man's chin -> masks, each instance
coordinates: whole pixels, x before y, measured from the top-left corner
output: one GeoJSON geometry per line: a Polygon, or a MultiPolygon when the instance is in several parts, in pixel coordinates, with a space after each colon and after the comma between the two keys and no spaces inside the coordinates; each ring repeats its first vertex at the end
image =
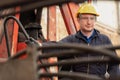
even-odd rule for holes
{"type": "Polygon", "coordinates": [[[90,30],[86,30],[86,32],[92,32],[94,30],[92,29],[90,30]]]}

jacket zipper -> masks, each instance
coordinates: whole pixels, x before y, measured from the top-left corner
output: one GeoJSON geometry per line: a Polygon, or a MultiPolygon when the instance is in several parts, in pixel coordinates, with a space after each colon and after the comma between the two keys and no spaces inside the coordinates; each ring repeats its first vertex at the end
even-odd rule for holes
{"type": "MultiPolygon", "coordinates": [[[[90,66],[88,62],[87,69],[87,74],[89,74],[89,68],[90,66]]],[[[89,59],[89,55],[88,53],[88,57],[89,59]]],[[[89,42],[88,45],[89,47],[89,42]]]]}

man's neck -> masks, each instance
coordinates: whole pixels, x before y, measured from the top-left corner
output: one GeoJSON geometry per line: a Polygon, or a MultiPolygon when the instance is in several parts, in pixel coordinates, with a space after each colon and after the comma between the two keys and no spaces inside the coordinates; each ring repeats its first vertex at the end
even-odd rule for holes
{"type": "Polygon", "coordinates": [[[81,30],[82,34],[88,38],[91,36],[94,30],[90,31],[91,32],[86,31],[86,32],[81,30]]]}

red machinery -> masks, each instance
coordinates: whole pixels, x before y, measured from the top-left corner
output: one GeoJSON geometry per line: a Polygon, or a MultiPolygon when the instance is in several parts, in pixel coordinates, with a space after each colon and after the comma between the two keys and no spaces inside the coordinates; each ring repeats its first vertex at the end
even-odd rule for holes
{"type": "MultiPolygon", "coordinates": [[[[2,35],[2,29],[1,31],[1,35],[0,33],[1,38],[0,49],[0,61],[2,62],[6,61],[9,57],[16,55],[16,53],[24,49],[28,46],[25,42],[18,42],[19,31],[20,27],[19,28],[20,24],[19,26],[14,19],[12,20],[10,20],[12,19],[8,20],[7,25],[3,25],[3,26],[7,26],[6,30],[7,30],[8,35],[9,39],[6,39],[6,38],[3,33],[2,35]],[[8,40],[10,41],[7,41],[8,40]]],[[[67,29],[68,34],[72,34],[76,32],[76,31],[79,30],[79,26],[80,27],[77,22],[75,14],[78,13],[75,11],[77,11],[79,7],[78,4],[74,3],[74,1],[74,0],[73,1],[72,3],[71,1],[73,0],[71,0],[69,4],[68,2],[64,2],[66,0],[60,0],[54,4],[59,4],[60,10],[67,29]],[[63,2],[61,4],[59,3],[61,2],[59,1],[63,2]],[[67,4],[62,4],[63,3],[65,3],[67,4]],[[72,24],[69,24],[70,23],[72,24]]],[[[56,24],[56,12],[55,14],[56,9],[55,6],[49,6],[48,9],[48,30],[47,34],[48,32],[47,39],[49,41],[56,41],[56,30],[55,32],[56,24]],[[50,20],[53,19],[55,20],[50,20]],[[51,31],[53,32],[50,32],[51,31]]],[[[21,11],[26,13],[28,13],[24,11],[30,8],[28,8],[28,7],[23,10],[21,9],[25,7],[24,6],[22,7],[16,3],[14,4],[17,5],[17,6],[14,11],[15,11],[14,13],[10,13],[9,15],[11,14],[15,14],[15,16],[19,21],[19,19],[24,20],[25,15],[24,17],[23,15],[23,18],[21,18],[21,14],[19,12],[21,11]]],[[[41,2],[43,1],[36,0],[35,4],[32,5],[38,4],[37,3],[39,2],[39,4],[44,4],[38,9],[38,10],[36,21],[38,23],[40,22],[41,14],[42,13],[42,9],[45,5],[46,7],[48,3],[47,2],[46,4],[47,0],[46,1],[44,0],[43,3],[41,2]]],[[[27,4],[25,3],[30,2],[28,3],[32,2],[35,2],[35,1],[31,0],[26,0],[24,4],[24,0],[22,0],[20,1],[21,5],[27,4]]],[[[20,71],[21,70],[19,66],[21,63],[18,61],[19,64],[13,64],[13,66],[9,66],[15,68],[16,65],[19,73],[20,71]]],[[[28,66],[33,65],[29,60],[30,58],[31,60],[31,55],[26,61],[25,59],[26,64],[28,64],[28,66]]],[[[23,79],[21,77],[19,80],[24,80],[26,79],[27,80],[29,79],[30,80],[34,80],[29,78],[27,78],[26,77],[23,79]]],[[[50,58],[49,61],[50,63],[53,59],[53,61],[56,61],[56,58],[50,58]]],[[[12,80],[14,79],[12,78],[6,78],[5,80],[9,79],[12,80]]],[[[11,65],[8,60],[7,65],[11,65]]],[[[2,8],[6,8],[5,6],[1,5],[2,8]]],[[[85,0],[78,0],[79,1],[84,2],[82,1],[87,1],[85,0]]],[[[26,68],[27,65],[24,65],[26,69],[29,70],[29,69],[26,68]]],[[[8,6],[8,7],[13,5],[11,5],[5,4],[8,6]]],[[[10,0],[11,4],[13,1],[14,0],[10,0]]],[[[35,72],[32,70],[30,70],[33,73],[35,72]]],[[[18,74],[16,78],[18,80],[18,74]]],[[[34,8],[38,8],[37,6],[34,8]]],[[[31,7],[31,9],[35,9],[33,8],[31,7]]],[[[32,78],[34,77],[36,76],[32,76],[32,78]]],[[[87,0],[89,1],[90,1],[92,0],[87,0]]],[[[53,3],[50,4],[53,5],[53,3]]],[[[31,4],[27,5],[30,7],[29,5],[31,4]]],[[[29,36],[27,35],[26,35],[27,37],[29,36]]],[[[5,74],[7,74],[6,71],[5,74]]],[[[29,74],[32,75],[33,75],[33,74],[29,74]]],[[[6,16],[5,14],[4,16],[6,16]]],[[[26,74],[28,74],[27,72],[26,74]]],[[[10,77],[9,75],[8,77],[10,77]]],[[[55,77],[54,79],[56,79],[55,77]]],[[[51,1],[52,3],[52,0],[51,1]]],[[[78,1],[76,0],[75,1],[78,1]]],[[[5,68],[4,69],[5,71],[5,68]]],[[[21,73],[22,75],[22,72],[21,73]]]]}
{"type": "MultiPolygon", "coordinates": [[[[71,3],[64,4],[59,6],[60,8],[60,10],[62,14],[66,27],[69,34],[75,33],[77,29],[78,31],[79,27],[79,26],[77,22],[75,16],[76,18],[75,14],[78,8],[78,5],[74,3],[71,2],[71,3]],[[69,24],[70,23],[72,24],[69,24]]],[[[18,39],[18,34],[19,28],[17,24],[14,20],[9,20],[7,24],[7,30],[10,32],[8,32],[10,37],[9,38],[10,50],[11,54],[8,55],[12,55],[17,54],[15,53],[17,52],[19,48],[18,44],[19,46],[18,39]]],[[[48,31],[47,40],[51,40],[49,41],[54,40],[55,42],[56,34],[55,36],[56,32],[55,30],[56,26],[56,24],[55,20],[56,22],[55,14],[56,16],[55,12],[56,8],[55,10],[55,6],[50,6],[52,7],[48,7],[48,28],[49,26],[48,31]],[[52,31],[52,32],[49,31],[53,30],[52,31]],[[50,19],[55,19],[53,20],[50,19]]],[[[0,53],[0,57],[3,58],[7,58],[8,56],[7,50],[6,41],[4,36],[2,36],[2,28],[1,30],[1,34],[0,34],[2,37],[1,38],[0,53]]],[[[21,11],[22,11],[22,12],[26,10],[27,10],[26,6],[24,10],[20,9],[22,7],[16,7],[14,11],[12,13],[8,14],[1,15],[1,17],[4,16],[2,17],[12,14],[17,13],[19,14],[14,15],[19,19],[21,18],[21,14],[18,13],[21,11]]],[[[39,8],[38,13],[36,22],[40,22],[40,18],[41,18],[40,14],[42,13],[42,7],[46,6],[47,6],[48,3],[44,3],[48,1],[44,1],[43,4],[44,2],[43,6],[39,8]]],[[[4,1],[4,5],[1,5],[0,7],[4,9],[5,8],[13,5],[7,4],[9,3],[15,3],[15,5],[17,5],[14,0],[10,0],[10,1],[5,3],[4,1]]],[[[21,0],[20,2],[22,6],[24,3],[31,2],[32,2],[32,0],[30,1],[23,1],[21,0]]],[[[56,4],[60,4],[60,2],[64,3],[64,0],[63,1],[59,1],[53,4],[52,2],[51,5],[54,4],[52,5],[56,4]]],[[[87,0],[81,0],[80,1],[78,0],[78,1],[78,2],[82,2],[87,0]]],[[[39,3],[42,3],[42,1],[36,0],[36,2],[39,1],[39,3]]],[[[24,16],[23,16],[23,17],[27,18],[24,16]]],[[[24,20],[24,18],[21,19],[24,20]]],[[[76,2],[77,0],[75,0],[76,2]]],[[[19,4],[18,6],[20,6],[19,4]]],[[[27,13],[26,11],[25,13],[27,13]]],[[[89,1],[91,0],[88,0],[89,1]]],[[[24,6],[23,7],[24,9],[24,6]]],[[[29,11],[29,8],[28,9],[29,11]]]]}

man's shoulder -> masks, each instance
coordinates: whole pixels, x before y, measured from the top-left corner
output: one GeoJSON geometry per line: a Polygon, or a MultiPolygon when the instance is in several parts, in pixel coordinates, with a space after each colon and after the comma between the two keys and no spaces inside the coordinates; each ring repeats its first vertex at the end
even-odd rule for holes
{"type": "Polygon", "coordinates": [[[107,43],[111,43],[111,41],[109,37],[107,35],[103,34],[99,34],[100,39],[106,44],[107,43]]]}
{"type": "Polygon", "coordinates": [[[95,29],[95,30],[97,33],[99,37],[106,38],[110,38],[105,34],[101,33],[101,32],[95,29]]]}
{"type": "Polygon", "coordinates": [[[74,40],[75,39],[75,35],[77,34],[72,34],[70,35],[69,35],[60,40],[60,42],[70,42],[74,40]]]}
{"type": "Polygon", "coordinates": [[[105,34],[100,33],[99,36],[104,39],[106,38],[109,39],[109,37],[105,34]]]}

